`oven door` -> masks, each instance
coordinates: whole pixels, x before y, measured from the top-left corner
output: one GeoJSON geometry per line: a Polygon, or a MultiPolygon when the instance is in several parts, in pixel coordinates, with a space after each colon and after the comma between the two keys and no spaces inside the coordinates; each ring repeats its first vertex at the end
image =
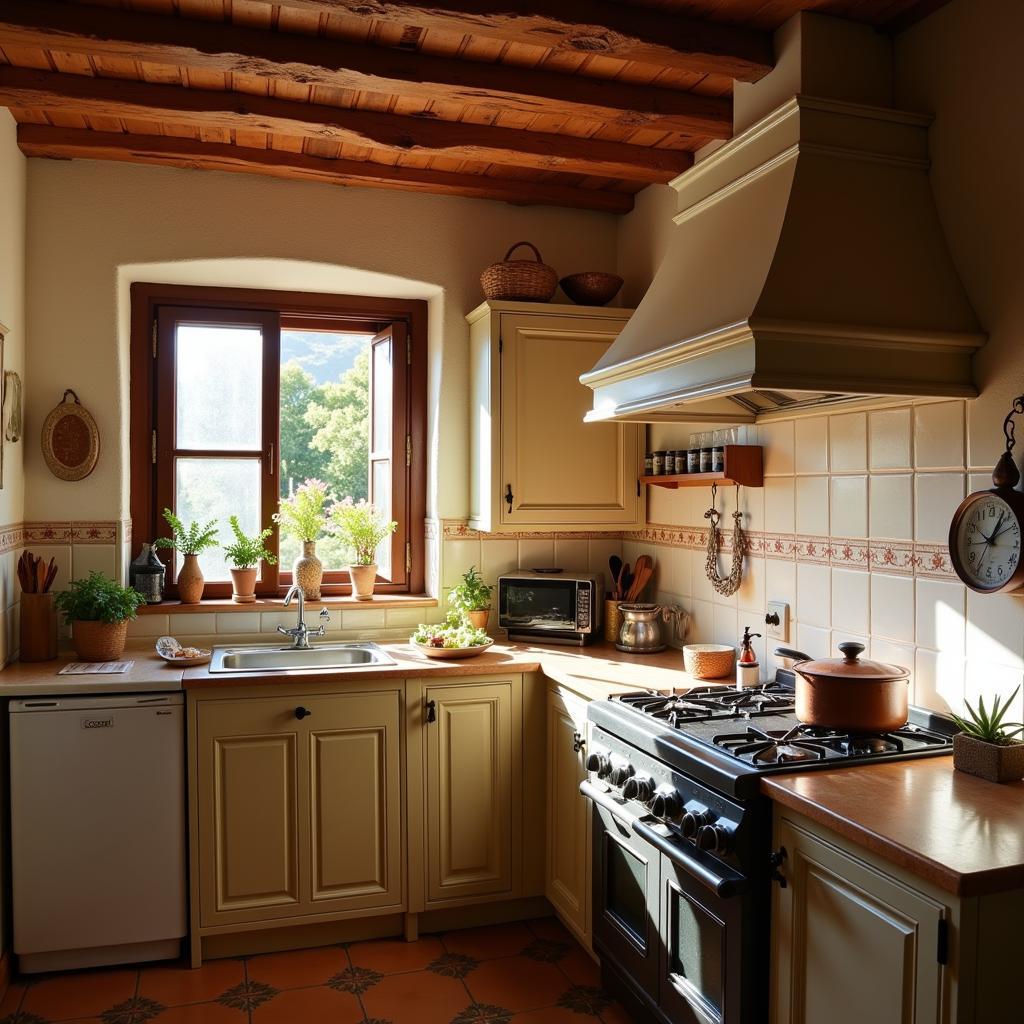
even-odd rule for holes
{"type": "Polygon", "coordinates": [[[577,631],[577,597],[578,581],[571,579],[518,579],[513,577],[499,579],[499,626],[510,631],[525,630],[577,631]]]}

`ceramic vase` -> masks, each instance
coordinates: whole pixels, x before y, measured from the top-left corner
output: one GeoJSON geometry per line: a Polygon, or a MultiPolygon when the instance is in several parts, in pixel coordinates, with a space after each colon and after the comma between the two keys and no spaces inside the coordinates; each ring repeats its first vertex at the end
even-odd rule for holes
{"type": "Polygon", "coordinates": [[[490,613],[490,608],[484,609],[476,609],[468,611],[467,615],[470,623],[474,628],[486,631],[490,613]]]}
{"type": "Polygon", "coordinates": [[[114,623],[107,623],[100,621],[73,620],[72,633],[73,642],[79,661],[100,662],[117,660],[123,653],[126,643],[128,621],[124,620],[114,623]]]}
{"type": "Polygon", "coordinates": [[[202,598],[205,582],[196,554],[184,554],[183,559],[183,564],[177,575],[178,596],[182,604],[198,604],[202,598]]]}
{"type": "Polygon", "coordinates": [[[304,600],[320,601],[323,573],[323,564],[316,555],[316,541],[303,541],[303,554],[293,562],[293,581],[302,589],[304,600]]]}
{"type": "Polygon", "coordinates": [[[236,603],[255,603],[255,590],[257,570],[254,566],[247,568],[231,568],[231,573],[233,584],[232,600],[236,603]]]}
{"type": "Polygon", "coordinates": [[[350,565],[348,569],[352,583],[353,595],[356,600],[365,601],[372,600],[377,570],[376,563],[368,565],[350,565]]]}

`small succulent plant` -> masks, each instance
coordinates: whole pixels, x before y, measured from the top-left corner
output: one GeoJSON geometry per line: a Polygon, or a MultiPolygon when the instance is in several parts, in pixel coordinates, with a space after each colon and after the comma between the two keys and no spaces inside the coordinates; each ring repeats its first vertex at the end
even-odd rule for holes
{"type": "Polygon", "coordinates": [[[1018,686],[1009,697],[1001,700],[998,696],[993,698],[991,709],[986,709],[984,697],[980,697],[976,709],[967,704],[968,720],[953,714],[953,719],[963,733],[983,741],[999,745],[1005,745],[1016,742],[1015,738],[1024,732],[1024,723],[1003,723],[1004,718],[1022,687],[1018,686]]]}

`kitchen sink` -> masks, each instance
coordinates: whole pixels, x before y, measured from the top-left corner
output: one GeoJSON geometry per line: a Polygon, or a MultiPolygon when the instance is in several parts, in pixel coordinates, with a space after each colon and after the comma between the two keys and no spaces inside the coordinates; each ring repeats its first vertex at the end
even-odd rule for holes
{"type": "Polygon", "coordinates": [[[230,673],[263,670],[279,671],[300,670],[342,670],[398,664],[374,643],[314,644],[307,648],[273,645],[257,645],[214,647],[209,672],[214,673],[230,673]]]}

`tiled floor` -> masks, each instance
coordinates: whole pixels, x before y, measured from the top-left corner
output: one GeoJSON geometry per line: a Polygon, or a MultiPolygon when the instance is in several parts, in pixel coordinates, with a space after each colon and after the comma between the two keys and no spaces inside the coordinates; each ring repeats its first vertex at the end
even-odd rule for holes
{"type": "Polygon", "coordinates": [[[140,970],[120,968],[46,976],[13,983],[0,1006],[0,1024],[43,1024],[71,1020],[84,1024],[414,1024],[628,1024],[626,1013],[601,990],[598,968],[555,919],[540,920],[426,936],[414,943],[386,940],[212,962],[195,971],[181,965],[147,966],[140,970]]]}

